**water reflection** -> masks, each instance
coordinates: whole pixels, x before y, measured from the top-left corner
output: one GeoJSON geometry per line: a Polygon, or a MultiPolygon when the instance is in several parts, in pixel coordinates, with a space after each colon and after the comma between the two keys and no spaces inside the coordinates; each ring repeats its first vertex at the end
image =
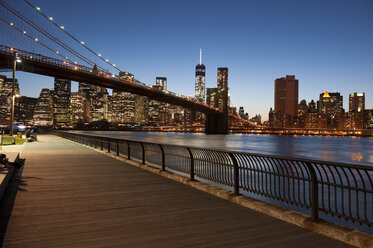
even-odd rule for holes
{"type": "Polygon", "coordinates": [[[268,135],[246,134],[218,135],[208,135],[197,133],[167,133],[104,131],[75,131],[80,132],[126,139],[140,140],[150,142],[169,144],[184,145],[209,148],[216,148],[237,151],[300,158],[322,160],[346,163],[352,163],[373,166],[373,138],[369,137],[349,137],[327,136],[288,136],[268,135]]]}

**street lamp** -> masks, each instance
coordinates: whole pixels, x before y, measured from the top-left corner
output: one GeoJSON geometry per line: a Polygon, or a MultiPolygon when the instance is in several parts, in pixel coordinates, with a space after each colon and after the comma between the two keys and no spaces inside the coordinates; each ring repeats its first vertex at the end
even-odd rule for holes
{"type": "Polygon", "coordinates": [[[17,61],[18,63],[22,62],[20,58],[18,56],[17,52],[14,52],[13,70],[12,90],[11,105],[11,111],[10,128],[10,136],[13,136],[13,132],[14,114],[14,110],[15,92],[15,76],[17,61]]]}

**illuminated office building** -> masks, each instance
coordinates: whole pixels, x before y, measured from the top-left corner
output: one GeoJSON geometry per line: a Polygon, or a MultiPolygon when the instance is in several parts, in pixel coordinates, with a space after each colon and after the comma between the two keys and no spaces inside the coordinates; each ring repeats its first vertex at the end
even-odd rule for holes
{"type": "Polygon", "coordinates": [[[51,91],[48,89],[42,89],[35,108],[33,117],[34,123],[34,125],[41,126],[49,126],[53,124],[53,99],[51,91]]]}
{"type": "Polygon", "coordinates": [[[349,95],[349,112],[364,112],[365,108],[365,93],[353,93],[349,95]]]}
{"type": "Polygon", "coordinates": [[[195,70],[195,99],[201,102],[205,102],[205,94],[206,96],[205,87],[205,73],[206,69],[204,64],[202,64],[202,50],[200,50],[200,63],[196,65],[195,70]]]}
{"type": "Polygon", "coordinates": [[[33,124],[33,116],[34,112],[37,102],[38,99],[32,97],[22,96],[20,97],[15,99],[15,111],[14,113],[15,121],[26,125],[30,125],[33,124]]]}
{"type": "Polygon", "coordinates": [[[53,123],[57,126],[69,126],[70,124],[70,113],[71,91],[71,81],[69,80],[55,78],[54,84],[53,99],[53,123]]]}

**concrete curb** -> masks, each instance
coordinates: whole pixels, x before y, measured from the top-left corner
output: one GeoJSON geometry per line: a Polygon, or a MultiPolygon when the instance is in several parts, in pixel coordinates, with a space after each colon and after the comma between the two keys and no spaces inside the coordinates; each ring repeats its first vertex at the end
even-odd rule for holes
{"type": "Polygon", "coordinates": [[[224,189],[217,186],[210,185],[206,183],[198,181],[192,181],[187,177],[169,172],[160,170],[160,169],[118,156],[117,155],[75,142],[74,143],[85,146],[88,148],[129,164],[178,182],[192,187],[218,197],[232,202],[255,211],[262,213],[281,220],[298,226],[340,241],[357,247],[369,248],[373,248],[373,236],[366,233],[321,220],[317,222],[312,221],[309,216],[298,212],[260,201],[256,199],[241,195],[236,197],[233,192],[224,189]]]}

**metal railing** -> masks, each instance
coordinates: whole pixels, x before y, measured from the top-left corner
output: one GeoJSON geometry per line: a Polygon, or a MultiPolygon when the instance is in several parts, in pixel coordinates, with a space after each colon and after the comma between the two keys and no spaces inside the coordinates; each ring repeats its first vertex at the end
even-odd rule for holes
{"type": "Polygon", "coordinates": [[[236,195],[246,192],[252,193],[268,199],[272,199],[287,203],[309,211],[313,220],[319,220],[319,213],[358,223],[365,225],[369,228],[373,226],[373,167],[312,160],[307,160],[257,154],[227,151],[186,146],[153,143],[82,134],[63,132],[58,132],[59,136],[130,159],[134,159],[144,164],[154,165],[158,166],[163,170],[169,169],[188,174],[191,180],[198,178],[230,187],[236,195]]]}

